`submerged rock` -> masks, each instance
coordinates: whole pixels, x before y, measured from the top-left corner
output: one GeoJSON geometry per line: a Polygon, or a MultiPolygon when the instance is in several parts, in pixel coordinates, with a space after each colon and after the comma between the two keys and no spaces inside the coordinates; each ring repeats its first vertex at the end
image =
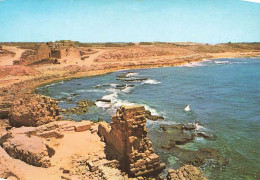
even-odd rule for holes
{"type": "Polygon", "coordinates": [[[156,121],[157,120],[164,120],[164,118],[165,117],[161,116],[152,115],[150,111],[149,110],[145,110],[145,117],[150,120],[156,121]]]}
{"type": "Polygon", "coordinates": [[[120,81],[132,82],[139,81],[144,81],[149,79],[147,78],[134,78],[136,79],[132,78],[128,78],[130,79],[116,79],[120,81]]]}
{"type": "Polygon", "coordinates": [[[208,132],[197,132],[196,134],[200,137],[202,137],[209,140],[215,140],[216,139],[216,135],[213,134],[208,132]]]}
{"type": "Polygon", "coordinates": [[[161,127],[165,132],[167,129],[171,129],[184,130],[188,130],[186,131],[194,130],[196,129],[196,125],[193,123],[189,123],[185,124],[181,124],[165,125],[160,125],[160,129],[161,127]]]}
{"type": "Polygon", "coordinates": [[[182,148],[180,148],[176,146],[172,149],[170,149],[170,150],[174,156],[178,157],[181,163],[186,164],[190,164],[198,167],[204,164],[205,164],[207,159],[213,160],[217,163],[222,165],[226,165],[228,162],[228,160],[222,156],[222,154],[217,150],[210,148],[200,148],[196,151],[197,150],[190,150],[182,148]]]}
{"type": "Polygon", "coordinates": [[[128,86],[125,84],[121,85],[116,85],[116,89],[123,89],[128,86]]]}
{"type": "Polygon", "coordinates": [[[112,101],[109,99],[98,99],[97,101],[110,103],[112,101]]]}
{"type": "Polygon", "coordinates": [[[64,113],[65,114],[75,114],[80,115],[84,114],[89,111],[90,106],[91,107],[95,107],[96,106],[95,102],[88,100],[81,100],[77,102],[77,107],[69,108],[65,110],[64,109],[62,110],[64,113]]]}

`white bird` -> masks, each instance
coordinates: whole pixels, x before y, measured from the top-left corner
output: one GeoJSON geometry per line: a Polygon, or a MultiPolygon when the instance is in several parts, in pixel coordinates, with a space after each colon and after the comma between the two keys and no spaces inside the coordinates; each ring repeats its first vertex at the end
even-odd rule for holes
{"type": "Polygon", "coordinates": [[[183,109],[186,111],[190,111],[190,104],[189,104],[183,109]]]}

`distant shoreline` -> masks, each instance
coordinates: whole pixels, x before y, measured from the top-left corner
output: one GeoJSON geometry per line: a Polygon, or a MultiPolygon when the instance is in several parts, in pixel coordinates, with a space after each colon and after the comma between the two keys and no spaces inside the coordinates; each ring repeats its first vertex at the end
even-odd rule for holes
{"type": "MultiPolygon", "coordinates": [[[[48,85],[57,83],[63,81],[68,81],[74,79],[79,79],[92,77],[97,76],[101,76],[112,73],[120,71],[134,70],[139,69],[147,69],[156,68],[171,67],[184,65],[191,62],[201,62],[205,59],[200,59],[202,60],[194,61],[186,62],[186,61],[182,63],[176,63],[175,65],[169,66],[156,66],[156,65],[148,67],[136,67],[124,69],[114,69],[106,71],[98,72],[100,71],[94,72],[90,72],[86,73],[86,75],[77,75],[72,77],[56,78],[42,82],[43,83],[38,84],[32,88],[33,92],[36,88],[41,87],[48,85]]],[[[234,56],[228,57],[223,57],[205,58],[206,59],[214,59],[231,58],[247,58],[259,57],[260,59],[260,55],[258,56],[250,56],[232,57],[234,56]]]]}

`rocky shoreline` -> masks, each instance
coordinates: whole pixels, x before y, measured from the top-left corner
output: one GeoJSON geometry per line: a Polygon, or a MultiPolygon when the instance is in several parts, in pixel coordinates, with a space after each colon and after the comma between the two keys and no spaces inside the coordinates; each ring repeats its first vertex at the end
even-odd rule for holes
{"type": "MultiPolygon", "coordinates": [[[[148,68],[179,65],[195,61],[200,61],[204,58],[213,58],[231,56],[259,55],[259,52],[241,52],[233,54],[207,54],[177,57],[164,57],[167,53],[159,57],[160,52],[156,51],[152,54],[142,53],[132,56],[132,50],[116,50],[112,54],[94,51],[87,59],[93,58],[94,64],[88,65],[85,60],[65,65],[9,66],[3,66],[1,73],[5,76],[1,77],[0,102],[0,117],[1,121],[0,136],[0,178],[27,179],[38,179],[40,174],[42,179],[113,179],[125,179],[129,178],[146,179],[146,177],[161,178],[157,175],[165,166],[154,152],[147,136],[147,130],[145,126],[146,118],[153,120],[163,119],[163,117],[157,117],[140,107],[121,107],[113,118],[111,124],[100,122],[95,123],[88,121],[77,122],[64,120],[56,100],[40,95],[34,94],[34,88],[53,81],[104,74],[124,69],[148,68]],[[139,61],[127,62],[132,58],[141,59],[144,55],[145,61],[139,61]],[[129,56],[117,56],[117,52],[125,54],[131,52],[129,56]],[[109,154],[112,149],[118,149],[116,154],[109,154]],[[122,142],[119,149],[113,142],[122,142]],[[121,58],[126,58],[126,61],[121,62],[121,58]],[[130,129],[129,135],[125,128],[130,129]],[[150,61],[145,60],[150,58],[155,58],[150,61]],[[16,71],[12,74],[7,74],[12,71],[16,71]]],[[[186,131],[194,131],[192,125],[182,125],[174,127],[161,127],[163,131],[177,136],[161,147],[173,152],[177,157],[184,152],[174,145],[186,143],[193,140],[194,136],[200,136],[211,140],[216,136],[202,132],[197,132],[187,136],[186,131]],[[176,137],[182,134],[182,138],[176,137]]],[[[206,158],[215,158],[224,164],[228,162],[218,152],[211,149],[201,149],[197,152],[186,151],[187,158],[184,162],[197,166],[204,163],[206,158]]],[[[167,179],[205,179],[197,167],[186,165],[178,170],[169,170],[167,179]]],[[[69,113],[83,113],[87,111],[89,106],[94,106],[90,101],[79,102],[77,109],[65,110],[69,113]]],[[[130,82],[135,81],[124,76],[120,78],[130,82]]]]}

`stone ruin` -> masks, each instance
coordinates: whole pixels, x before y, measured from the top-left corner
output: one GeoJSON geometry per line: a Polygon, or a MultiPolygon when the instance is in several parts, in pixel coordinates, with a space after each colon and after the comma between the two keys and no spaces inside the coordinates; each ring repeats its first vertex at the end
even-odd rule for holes
{"type": "Polygon", "coordinates": [[[22,126],[37,126],[51,122],[59,120],[62,120],[62,115],[60,115],[60,111],[56,100],[42,95],[28,95],[24,97],[16,100],[15,99],[10,109],[9,122],[11,126],[19,127],[22,126]]]}
{"type": "Polygon", "coordinates": [[[153,149],[152,144],[147,137],[148,131],[146,127],[145,108],[142,106],[121,106],[121,108],[117,110],[117,114],[112,117],[112,121],[110,125],[104,122],[100,123],[98,132],[102,139],[103,138],[107,145],[111,147],[117,153],[116,157],[119,161],[122,169],[128,173],[129,175],[134,177],[141,176],[153,176],[157,175],[165,168],[165,164],[160,162],[159,156],[155,154],[153,149]]]}
{"type": "Polygon", "coordinates": [[[62,43],[47,43],[45,44],[41,44],[40,46],[33,50],[27,50],[23,52],[20,59],[14,61],[14,65],[32,65],[40,63],[52,63],[56,64],[59,63],[59,59],[63,59],[72,56],[79,59],[81,57],[80,52],[77,48],[74,47],[74,44],[62,43]]]}

